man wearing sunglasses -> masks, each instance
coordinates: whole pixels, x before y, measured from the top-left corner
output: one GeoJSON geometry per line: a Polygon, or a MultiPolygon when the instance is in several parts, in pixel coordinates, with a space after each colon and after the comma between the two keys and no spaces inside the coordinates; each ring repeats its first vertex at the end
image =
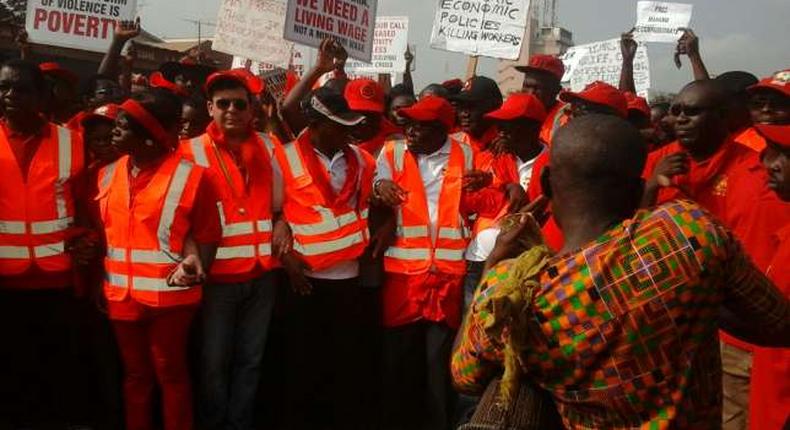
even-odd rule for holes
{"type": "MultiPolygon", "coordinates": [[[[690,82],[679,94],[671,108],[671,113],[675,118],[677,141],[650,154],[645,171],[646,186],[643,204],[649,206],[680,198],[693,199],[732,230],[758,268],[765,271],[776,253],[772,238],[777,231],[790,222],[790,203],[782,202],[769,188],[767,175],[761,164],[758,152],[735,141],[728,128],[727,93],[720,82],[712,80],[690,82]]],[[[724,399],[724,425],[745,426],[748,412],[749,382],[752,363],[751,352],[755,347],[721,332],[724,399]]]]}
{"type": "Polygon", "coordinates": [[[254,132],[252,99],[263,90],[263,83],[245,69],[215,72],[207,79],[205,87],[208,98],[208,111],[212,118],[205,134],[182,142],[180,150],[186,157],[207,169],[221,200],[217,203],[222,227],[222,236],[204,293],[202,317],[203,342],[201,355],[199,400],[202,425],[207,429],[252,429],[253,406],[260,376],[259,370],[275,298],[275,288],[272,270],[276,262],[278,248],[273,245],[273,227],[282,197],[276,194],[279,172],[273,157],[274,147],[279,144],[274,135],[254,132]]]}

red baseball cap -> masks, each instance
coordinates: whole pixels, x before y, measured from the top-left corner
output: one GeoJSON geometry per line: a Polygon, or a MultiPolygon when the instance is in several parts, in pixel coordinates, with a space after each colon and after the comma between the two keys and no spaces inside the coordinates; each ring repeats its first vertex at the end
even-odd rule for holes
{"type": "Polygon", "coordinates": [[[47,62],[39,64],[39,70],[46,75],[50,75],[54,77],[64,79],[72,85],[76,86],[79,82],[79,77],[74,73],[69,70],[64,68],[55,62],[47,62]]]}
{"type": "Polygon", "coordinates": [[[417,103],[409,107],[403,108],[398,110],[398,114],[406,118],[419,122],[440,121],[449,131],[455,124],[455,120],[456,116],[454,108],[446,99],[432,95],[427,95],[419,100],[417,103]]]}
{"type": "Polygon", "coordinates": [[[615,110],[616,113],[623,118],[627,118],[628,104],[625,96],[616,88],[609,84],[602,81],[596,81],[587,85],[582,91],[577,93],[569,91],[562,92],[559,96],[560,100],[567,103],[571,103],[575,100],[582,100],[591,103],[607,106],[615,110]]]}
{"type": "Polygon", "coordinates": [[[81,117],[80,123],[83,124],[87,121],[94,119],[104,119],[110,121],[115,121],[117,117],[120,110],[120,105],[112,103],[110,103],[101,106],[86,114],[81,117]]]}
{"type": "Polygon", "coordinates": [[[787,149],[790,149],[790,125],[779,125],[759,124],[755,124],[755,127],[759,133],[769,141],[773,142],[787,149]]]}
{"type": "Polygon", "coordinates": [[[521,72],[538,71],[548,72],[561,80],[564,75],[565,71],[564,65],[560,59],[554,56],[550,55],[537,54],[530,57],[527,65],[523,66],[516,66],[516,69],[521,72]]]}
{"type": "Polygon", "coordinates": [[[150,87],[155,88],[160,88],[165,89],[179,96],[185,97],[190,96],[188,92],[174,83],[166,79],[162,72],[157,71],[152,73],[149,77],[149,83],[150,87]]]}
{"type": "Polygon", "coordinates": [[[351,110],[361,112],[368,112],[383,113],[385,109],[385,96],[382,86],[373,80],[366,78],[360,78],[349,81],[344,91],[344,95],[351,110]]]}
{"type": "Polygon", "coordinates": [[[485,115],[485,118],[496,120],[502,120],[506,121],[523,118],[539,122],[543,122],[547,115],[543,105],[534,95],[525,93],[512,93],[504,102],[502,106],[498,109],[485,115]]]}
{"type": "Polygon", "coordinates": [[[790,69],[786,69],[778,72],[771,76],[763,79],[756,84],[747,89],[751,91],[762,89],[767,89],[781,92],[785,97],[790,97],[790,69]]]}
{"type": "Polygon", "coordinates": [[[207,93],[211,90],[212,85],[221,80],[234,80],[242,84],[251,94],[256,95],[260,94],[266,88],[262,80],[247,70],[242,68],[236,68],[238,69],[225,70],[214,72],[208,77],[204,86],[205,93],[207,93]]]}
{"type": "Polygon", "coordinates": [[[644,115],[649,119],[651,116],[651,109],[645,98],[640,97],[634,93],[630,92],[622,92],[627,101],[627,111],[636,111],[644,115]]]}

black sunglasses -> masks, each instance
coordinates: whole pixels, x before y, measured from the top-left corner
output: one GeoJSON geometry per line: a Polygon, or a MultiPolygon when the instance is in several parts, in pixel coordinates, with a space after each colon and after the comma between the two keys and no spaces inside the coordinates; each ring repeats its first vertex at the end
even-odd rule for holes
{"type": "Polygon", "coordinates": [[[675,104],[670,107],[670,114],[675,117],[679,116],[683,114],[687,117],[697,116],[706,111],[713,109],[713,107],[699,106],[690,106],[679,104],[675,104]]]}
{"type": "Polygon", "coordinates": [[[217,99],[214,103],[219,109],[224,110],[228,110],[232,104],[235,109],[239,111],[246,111],[249,105],[248,101],[243,99],[217,99]]]}

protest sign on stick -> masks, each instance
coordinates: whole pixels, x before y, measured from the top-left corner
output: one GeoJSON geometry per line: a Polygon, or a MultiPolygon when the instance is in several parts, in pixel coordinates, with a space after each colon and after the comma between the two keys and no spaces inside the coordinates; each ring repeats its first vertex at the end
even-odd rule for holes
{"type": "Polygon", "coordinates": [[[438,0],[431,38],[431,48],[463,53],[472,56],[481,55],[494,58],[516,60],[519,56],[527,25],[529,6],[529,0],[438,0]]]}
{"type": "Polygon", "coordinates": [[[637,4],[637,20],[633,32],[635,40],[642,42],[658,42],[673,43],[677,41],[683,33],[682,29],[688,27],[691,19],[692,9],[692,4],[659,2],[655,1],[639,1],[637,4]]]}
{"type": "Polygon", "coordinates": [[[466,71],[465,80],[468,80],[475,76],[477,69],[479,61],[479,56],[469,56],[467,63],[467,69],[466,71]]]}
{"type": "MultiPolygon", "coordinates": [[[[611,39],[609,40],[571,47],[561,58],[566,70],[562,80],[563,86],[567,87],[576,92],[583,90],[586,85],[597,80],[603,81],[617,87],[619,83],[622,66],[622,55],[620,49],[620,39],[611,39]]],[[[649,61],[645,44],[639,44],[634,61],[634,80],[638,96],[647,98],[650,85],[650,76],[649,61]]]]}
{"type": "Polygon", "coordinates": [[[212,47],[215,50],[284,68],[288,65],[293,44],[282,39],[283,25],[282,17],[285,13],[286,7],[285,0],[224,0],[220,7],[215,34],[212,47]]]}
{"type": "Polygon", "coordinates": [[[288,4],[284,27],[284,38],[290,41],[317,48],[325,38],[331,37],[337,40],[346,50],[350,57],[369,63],[372,59],[374,31],[376,16],[377,0],[288,0],[288,4]]]}
{"type": "Polygon", "coordinates": [[[405,66],[404,54],[408,45],[408,16],[381,16],[376,18],[374,34],[372,62],[368,63],[352,60],[347,61],[345,69],[352,72],[365,73],[390,74],[403,73],[405,66]]]}
{"type": "Polygon", "coordinates": [[[102,1],[67,0],[27,0],[26,23],[25,27],[30,42],[42,44],[98,52],[106,52],[112,40],[116,23],[123,20],[133,20],[136,15],[137,4],[136,0],[117,1],[112,2],[102,1]]]}

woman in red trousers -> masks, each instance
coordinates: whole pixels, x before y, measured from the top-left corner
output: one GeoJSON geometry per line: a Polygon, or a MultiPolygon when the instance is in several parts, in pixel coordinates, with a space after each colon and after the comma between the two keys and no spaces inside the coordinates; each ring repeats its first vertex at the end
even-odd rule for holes
{"type": "Polygon", "coordinates": [[[157,89],[137,94],[122,104],[113,132],[112,143],[127,154],[101,170],[98,177],[98,203],[107,243],[105,266],[104,296],[124,363],[124,399],[127,430],[148,430],[152,428],[152,399],[156,381],[160,387],[165,430],[191,430],[193,426],[191,390],[186,357],[188,330],[201,297],[201,284],[221,233],[216,208],[215,194],[209,187],[203,169],[179,157],[174,151],[177,143],[182,104],[174,95],[157,89]]]}

